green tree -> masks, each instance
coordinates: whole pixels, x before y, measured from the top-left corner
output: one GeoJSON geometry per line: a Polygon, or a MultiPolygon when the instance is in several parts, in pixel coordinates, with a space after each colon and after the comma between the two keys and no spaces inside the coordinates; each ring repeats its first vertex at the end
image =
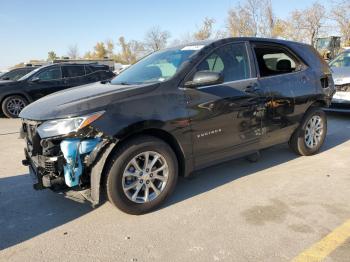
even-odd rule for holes
{"type": "Polygon", "coordinates": [[[58,57],[54,51],[50,51],[49,53],[48,51],[48,56],[47,61],[53,61],[57,59],[58,57]]]}
{"type": "Polygon", "coordinates": [[[103,42],[99,42],[95,45],[94,50],[94,57],[98,59],[102,59],[106,57],[107,55],[107,50],[104,43],[103,42]]]}

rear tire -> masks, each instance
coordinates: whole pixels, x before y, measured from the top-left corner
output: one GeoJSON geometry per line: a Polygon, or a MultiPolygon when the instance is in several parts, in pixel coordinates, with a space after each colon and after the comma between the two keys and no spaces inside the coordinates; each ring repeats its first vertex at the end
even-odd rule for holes
{"type": "Polygon", "coordinates": [[[324,142],[327,132],[327,118],[325,112],[321,108],[315,107],[309,110],[305,115],[300,125],[291,137],[289,144],[292,150],[296,153],[303,156],[309,156],[317,153],[320,149],[324,142]]]}
{"type": "Polygon", "coordinates": [[[176,156],[170,146],[160,139],[150,136],[140,136],[123,144],[112,157],[110,164],[107,170],[106,185],[106,191],[109,201],[121,210],[129,214],[137,215],[149,212],[155,209],[161,205],[173,191],[176,185],[178,176],[178,164],[176,156]]]}
{"type": "Polygon", "coordinates": [[[28,101],[23,96],[17,95],[14,95],[7,97],[3,100],[2,105],[2,111],[5,116],[9,118],[18,118],[19,115],[23,108],[28,105],[28,101]]]}

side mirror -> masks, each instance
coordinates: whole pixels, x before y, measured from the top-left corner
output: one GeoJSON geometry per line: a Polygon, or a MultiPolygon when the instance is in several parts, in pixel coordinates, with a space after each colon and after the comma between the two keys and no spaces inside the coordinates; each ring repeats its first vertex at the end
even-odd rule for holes
{"type": "Polygon", "coordinates": [[[185,83],[185,87],[198,87],[202,86],[219,84],[223,83],[224,79],[222,74],[220,73],[209,71],[199,71],[195,73],[195,74],[192,81],[189,81],[185,83]]]}
{"type": "Polygon", "coordinates": [[[1,78],[1,80],[10,80],[10,78],[8,77],[3,77],[5,78],[1,78]]]}
{"type": "Polygon", "coordinates": [[[29,81],[34,82],[39,82],[40,80],[40,78],[38,77],[34,77],[29,81]]]}

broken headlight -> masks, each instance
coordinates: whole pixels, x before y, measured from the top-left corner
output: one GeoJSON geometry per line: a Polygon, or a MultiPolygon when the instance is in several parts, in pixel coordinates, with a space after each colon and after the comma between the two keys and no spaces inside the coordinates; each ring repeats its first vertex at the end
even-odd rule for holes
{"type": "Polygon", "coordinates": [[[101,111],[99,112],[79,117],[70,118],[64,119],[50,120],[45,122],[39,126],[37,130],[41,138],[46,138],[56,136],[65,135],[74,132],[76,132],[81,129],[87,126],[96,120],[103,115],[105,111],[101,111]]]}

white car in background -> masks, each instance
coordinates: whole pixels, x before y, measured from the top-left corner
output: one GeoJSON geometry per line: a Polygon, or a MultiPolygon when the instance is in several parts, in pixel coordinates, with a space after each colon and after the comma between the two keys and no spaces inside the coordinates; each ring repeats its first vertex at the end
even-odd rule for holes
{"type": "Polygon", "coordinates": [[[350,49],[347,49],[336,57],[329,63],[333,73],[333,77],[336,89],[336,92],[333,97],[332,104],[330,110],[339,111],[350,111],[350,49]]]}
{"type": "Polygon", "coordinates": [[[127,68],[131,66],[132,65],[126,64],[128,65],[117,63],[116,63],[114,67],[115,67],[115,70],[113,72],[117,75],[118,75],[123,71],[127,69],[127,68]]]}

